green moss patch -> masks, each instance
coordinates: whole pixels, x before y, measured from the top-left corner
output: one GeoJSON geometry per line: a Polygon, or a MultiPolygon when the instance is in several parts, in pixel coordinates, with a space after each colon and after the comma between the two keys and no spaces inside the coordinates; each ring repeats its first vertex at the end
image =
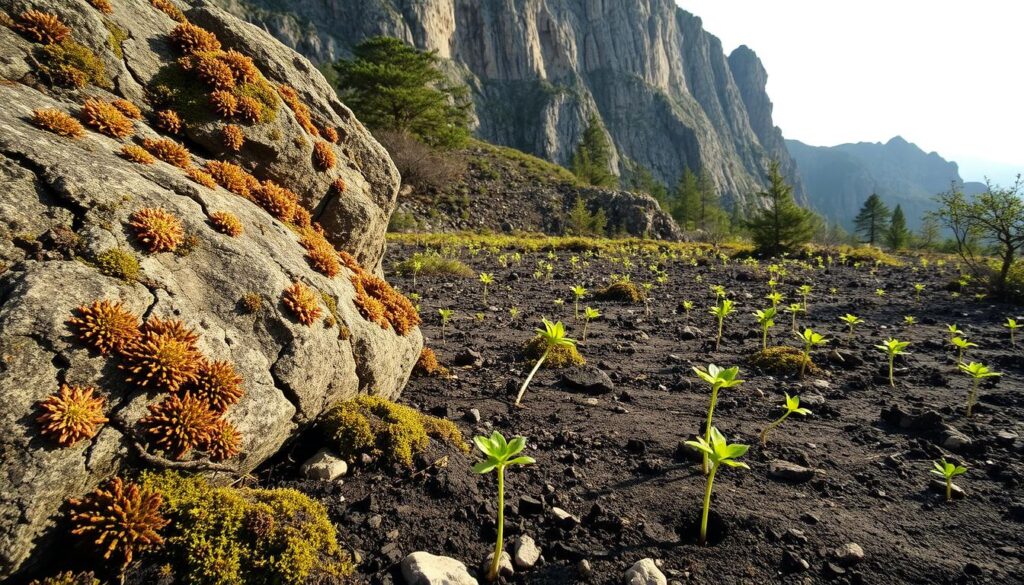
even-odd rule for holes
{"type": "MultiPolygon", "coordinates": [[[[559,345],[551,349],[548,354],[542,367],[554,369],[585,364],[585,360],[574,345],[559,345]]],[[[530,340],[524,349],[525,357],[535,360],[539,359],[544,353],[546,349],[544,340],[540,337],[536,337],[530,340]]]]}
{"type": "Polygon", "coordinates": [[[613,283],[607,287],[596,292],[594,297],[600,300],[607,300],[634,303],[640,302],[644,299],[644,294],[634,283],[627,281],[622,281],[613,283]]]}
{"type": "Polygon", "coordinates": [[[118,248],[113,248],[98,255],[96,259],[97,266],[102,274],[122,279],[127,282],[134,282],[138,280],[140,275],[140,269],[139,262],[135,255],[129,251],[118,248]]]}
{"type": "Polygon", "coordinates": [[[802,363],[806,361],[806,373],[816,372],[817,368],[810,358],[805,358],[802,351],[798,348],[786,346],[774,346],[757,352],[750,357],[750,364],[761,371],[778,375],[795,375],[800,373],[802,363]]]}

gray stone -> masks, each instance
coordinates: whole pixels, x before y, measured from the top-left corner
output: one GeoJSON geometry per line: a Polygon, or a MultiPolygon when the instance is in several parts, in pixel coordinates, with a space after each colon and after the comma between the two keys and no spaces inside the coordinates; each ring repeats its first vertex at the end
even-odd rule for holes
{"type": "MultiPolygon", "coordinates": [[[[514,575],[514,568],[512,559],[508,552],[503,550],[500,555],[498,567],[498,574],[502,577],[509,578],[514,575]]],[[[490,570],[494,557],[493,551],[482,561],[480,568],[480,574],[486,576],[490,570]]]]}
{"type": "Polygon", "coordinates": [[[604,371],[594,366],[585,365],[571,368],[566,371],[562,374],[562,380],[565,385],[572,389],[582,391],[591,394],[601,394],[610,393],[615,391],[615,385],[604,371]]]}
{"type": "Polygon", "coordinates": [[[406,585],[479,585],[478,581],[470,575],[464,563],[448,557],[436,556],[426,552],[420,551],[409,554],[401,562],[401,571],[406,585]]]}
{"type": "Polygon", "coordinates": [[[769,464],[768,474],[770,478],[791,483],[801,483],[809,481],[814,478],[816,471],[813,469],[805,467],[789,462],[781,460],[771,460],[769,464]]]}
{"type": "Polygon", "coordinates": [[[541,554],[541,550],[530,536],[526,535],[522,535],[517,538],[515,545],[513,557],[514,557],[515,566],[521,569],[531,569],[538,561],[541,554]]]}
{"type": "Polygon", "coordinates": [[[952,426],[946,425],[942,426],[940,442],[942,446],[948,449],[956,451],[968,449],[972,446],[973,440],[968,436],[952,426]]]}
{"type": "Polygon", "coordinates": [[[624,581],[626,585],[667,585],[667,578],[658,567],[653,559],[645,558],[632,565],[625,573],[625,577],[624,581]]]}
{"type": "Polygon", "coordinates": [[[557,507],[553,507],[549,510],[552,516],[560,527],[570,529],[576,526],[580,523],[580,519],[562,508],[557,507]]]}
{"type": "Polygon", "coordinates": [[[328,449],[322,448],[314,455],[304,463],[301,469],[303,476],[309,479],[325,481],[333,481],[347,473],[347,463],[328,449]]]}
{"type": "Polygon", "coordinates": [[[839,562],[845,566],[851,566],[860,562],[864,559],[865,555],[864,551],[860,545],[856,543],[847,543],[833,551],[833,557],[839,562]]]}

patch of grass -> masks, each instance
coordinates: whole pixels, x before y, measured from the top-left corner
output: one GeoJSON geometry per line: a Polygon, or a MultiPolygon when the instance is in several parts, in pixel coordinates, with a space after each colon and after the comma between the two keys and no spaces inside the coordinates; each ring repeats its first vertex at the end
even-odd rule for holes
{"type": "Polygon", "coordinates": [[[110,85],[102,60],[89,48],[72,40],[68,39],[61,42],[40,47],[40,72],[55,84],[73,87],[83,87],[89,83],[108,89],[110,85]]]}
{"type": "MultiPolygon", "coordinates": [[[[630,237],[616,238],[569,236],[555,236],[526,232],[503,234],[470,232],[452,233],[390,233],[386,236],[389,242],[435,249],[471,247],[515,250],[523,252],[545,252],[550,251],[620,253],[649,253],[672,252],[689,255],[697,253],[703,255],[716,249],[712,244],[695,242],[671,242],[630,237]]],[[[752,250],[752,245],[741,243],[719,244],[718,251],[731,257],[752,250]]]]}
{"type": "Polygon", "coordinates": [[[473,270],[459,259],[446,256],[436,252],[417,252],[407,259],[395,264],[395,270],[405,276],[412,276],[415,271],[416,276],[435,275],[447,275],[463,277],[471,277],[475,274],[473,270]],[[418,263],[420,266],[418,271],[414,268],[418,263]]]}
{"type": "Polygon", "coordinates": [[[806,363],[805,373],[815,373],[818,369],[810,358],[805,356],[800,349],[788,346],[773,346],[753,354],[750,359],[750,364],[763,372],[779,375],[796,375],[800,373],[802,364],[806,363]]]}
{"type": "Polygon", "coordinates": [[[104,24],[109,33],[107,43],[118,59],[123,59],[123,54],[122,43],[129,38],[128,33],[114,22],[107,19],[103,19],[104,24]]]}
{"type": "Polygon", "coordinates": [[[266,80],[260,79],[254,82],[241,84],[233,92],[237,98],[247,97],[251,97],[257,101],[261,106],[260,123],[266,123],[274,121],[276,115],[281,103],[279,96],[272,86],[266,80]]]}

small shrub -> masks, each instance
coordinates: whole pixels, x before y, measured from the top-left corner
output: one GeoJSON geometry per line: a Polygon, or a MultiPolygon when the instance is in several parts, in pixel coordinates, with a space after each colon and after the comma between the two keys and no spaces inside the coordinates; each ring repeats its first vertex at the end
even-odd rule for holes
{"type": "Polygon", "coordinates": [[[335,127],[323,127],[322,134],[324,138],[332,143],[337,144],[339,141],[339,135],[335,127]]]}
{"type": "Polygon", "coordinates": [[[195,338],[180,331],[149,328],[148,323],[140,338],[125,346],[121,353],[124,360],[120,367],[127,372],[126,381],[143,389],[154,389],[175,392],[184,384],[193,380],[202,357],[196,346],[195,338]]]}
{"type": "Polygon", "coordinates": [[[421,352],[414,369],[415,372],[424,376],[448,376],[448,370],[440,364],[434,351],[430,348],[424,347],[421,352]]]}
{"type": "Polygon", "coordinates": [[[134,120],[140,120],[142,117],[142,113],[140,109],[131,102],[125,99],[116,99],[110,102],[110,104],[121,112],[125,116],[134,120]]]}
{"type": "Polygon", "coordinates": [[[41,426],[41,434],[52,437],[61,447],[70,447],[83,440],[90,439],[98,432],[98,427],[109,421],[103,414],[105,399],[101,396],[94,396],[95,389],[90,387],[62,384],[59,392],[49,396],[38,405],[42,412],[36,420],[41,426]]]}
{"type": "Polygon", "coordinates": [[[466,454],[470,450],[457,427],[452,422],[423,414],[410,407],[400,405],[377,396],[360,395],[328,411],[324,416],[322,427],[324,434],[334,445],[342,457],[351,461],[362,453],[367,453],[389,464],[398,464],[412,468],[414,455],[425,452],[432,437],[453,446],[466,454]]]}
{"type": "Polygon", "coordinates": [[[243,378],[239,376],[230,362],[224,361],[211,361],[203,359],[193,379],[181,386],[180,392],[190,394],[205,403],[209,409],[218,414],[223,414],[231,406],[239,402],[244,394],[242,386],[243,378]]]}
{"type": "Polygon", "coordinates": [[[169,0],[150,0],[151,5],[165,14],[172,19],[180,23],[185,23],[186,19],[183,13],[169,0]]]}
{"type": "Polygon", "coordinates": [[[17,31],[30,40],[48,45],[62,42],[70,38],[71,29],[63,23],[56,14],[35,10],[27,10],[19,15],[14,27],[17,31]]]}
{"type": "Polygon", "coordinates": [[[307,250],[307,260],[314,269],[329,277],[335,277],[340,271],[340,263],[337,252],[333,246],[324,236],[321,232],[309,227],[301,230],[300,244],[307,250]]]}
{"type": "Polygon", "coordinates": [[[288,189],[281,187],[272,181],[266,179],[258,189],[252,192],[253,200],[271,215],[283,222],[290,222],[294,216],[296,209],[299,205],[298,195],[288,189]]]}
{"type": "Polygon", "coordinates": [[[261,120],[262,108],[257,100],[250,96],[242,96],[238,101],[237,114],[245,121],[252,124],[259,123],[261,120]]]}
{"type": "Polygon", "coordinates": [[[170,134],[178,134],[183,130],[182,120],[178,113],[173,110],[166,109],[158,111],[155,115],[155,125],[161,130],[170,134]]]}
{"type": "Polygon", "coordinates": [[[210,93],[209,100],[214,111],[220,116],[224,118],[232,118],[238,111],[239,104],[237,98],[229,91],[218,90],[210,93]]]}
{"type": "Polygon", "coordinates": [[[159,511],[163,501],[162,497],[150,489],[131,483],[126,483],[119,476],[114,478],[82,499],[70,501],[72,531],[73,535],[91,538],[97,552],[102,553],[104,559],[109,559],[116,553],[123,562],[122,567],[130,564],[135,555],[163,544],[163,540],[159,533],[169,523],[159,511]]]}
{"type": "Polygon", "coordinates": [[[140,326],[139,317],[124,308],[120,302],[112,302],[108,300],[100,300],[88,305],[81,306],[76,309],[76,315],[66,322],[74,332],[79,341],[105,355],[119,351],[137,340],[140,334],[140,326]]]}
{"type": "Polygon", "coordinates": [[[122,146],[120,153],[122,157],[128,160],[139,164],[148,165],[154,164],[156,160],[148,151],[140,146],[133,144],[127,144],[122,146]]]}
{"type": "Polygon", "coordinates": [[[150,414],[139,420],[139,424],[150,442],[176,460],[181,460],[193,449],[206,445],[217,416],[209,407],[206,402],[186,392],[182,397],[173,394],[158,403],[149,406],[150,414]]]}
{"type": "Polygon", "coordinates": [[[466,161],[457,153],[439,150],[424,144],[408,133],[393,131],[379,131],[374,133],[374,137],[385,147],[394,162],[402,177],[403,183],[416,186],[421,189],[440,189],[459,180],[465,175],[467,167],[466,161]]]}
{"type": "Polygon", "coordinates": [[[84,126],[68,114],[59,110],[58,109],[38,109],[33,111],[32,121],[36,126],[62,136],[74,138],[79,138],[83,136],[85,132],[84,126]]]}
{"type": "Polygon", "coordinates": [[[804,367],[807,373],[816,373],[818,369],[811,359],[805,356],[800,349],[787,346],[773,346],[755,353],[750,359],[750,364],[759,370],[777,375],[798,375],[804,367]]]}
{"type": "Polygon", "coordinates": [[[218,419],[212,425],[206,441],[201,447],[205,451],[212,461],[218,462],[233,458],[241,451],[242,436],[232,424],[223,419],[218,419]]]}
{"type": "Polygon", "coordinates": [[[261,78],[260,73],[251,58],[235,50],[227,50],[219,55],[219,59],[230,68],[236,80],[242,83],[252,83],[256,82],[261,78]]]}
{"type": "Polygon", "coordinates": [[[91,5],[98,10],[104,14],[110,14],[114,11],[109,1],[110,0],[89,0],[90,5],[91,5]]]}
{"type": "Polygon", "coordinates": [[[111,104],[97,99],[87,99],[82,107],[81,114],[84,123],[102,134],[117,138],[124,138],[132,134],[134,130],[134,123],[117,108],[111,104]]]}
{"type": "Polygon", "coordinates": [[[330,144],[324,141],[317,141],[314,146],[314,151],[313,158],[315,167],[321,171],[325,171],[335,166],[336,160],[335,155],[330,144]]]}
{"type": "Polygon", "coordinates": [[[187,54],[191,53],[217,51],[221,51],[221,44],[215,35],[211,32],[190,23],[184,22],[175,27],[170,34],[171,41],[178,49],[187,54]]]}
{"type": "Polygon", "coordinates": [[[201,185],[210,189],[216,189],[218,185],[212,175],[196,167],[191,167],[186,169],[186,173],[192,180],[201,185]]]}
{"type": "Polygon", "coordinates": [[[248,292],[243,295],[239,302],[242,309],[247,313],[252,314],[258,312],[262,307],[263,301],[262,296],[254,292],[248,292]]]}
{"type": "Polygon", "coordinates": [[[248,199],[252,198],[253,192],[260,189],[260,184],[258,180],[239,166],[231,163],[218,161],[208,161],[205,166],[206,170],[220,186],[235,194],[248,199]]]}

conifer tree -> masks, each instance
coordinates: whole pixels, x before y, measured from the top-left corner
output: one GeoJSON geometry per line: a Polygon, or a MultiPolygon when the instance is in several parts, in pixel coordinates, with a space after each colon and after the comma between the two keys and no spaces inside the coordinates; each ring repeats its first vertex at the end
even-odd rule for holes
{"type": "Polygon", "coordinates": [[[581,140],[571,160],[570,169],[581,182],[594,186],[615,189],[619,184],[618,177],[611,172],[611,145],[606,135],[603,127],[596,114],[591,114],[581,140]]]}
{"type": "Polygon", "coordinates": [[[911,234],[906,224],[906,220],[901,207],[898,203],[891,217],[888,228],[885,234],[886,245],[893,250],[899,250],[907,246],[911,234]]]}
{"type": "Polygon", "coordinates": [[[687,166],[683,172],[673,192],[672,203],[670,213],[683,230],[692,230],[697,228],[697,220],[700,201],[700,194],[697,177],[687,166]]]}
{"type": "Polygon", "coordinates": [[[881,243],[888,228],[890,219],[890,212],[888,208],[877,194],[871,194],[863,205],[855,220],[855,231],[862,236],[862,241],[873,246],[881,243]]]}
{"type": "Polygon", "coordinates": [[[794,252],[812,239],[817,227],[816,217],[813,212],[802,208],[795,202],[791,186],[787,184],[781,173],[778,161],[773,161],[770,165],[768,174],[769,186],[767,190],[758,194],[767,203],[767,207],[756,214],[747,224],[754,242],[759,252],[770,255],[794,252]]]}

